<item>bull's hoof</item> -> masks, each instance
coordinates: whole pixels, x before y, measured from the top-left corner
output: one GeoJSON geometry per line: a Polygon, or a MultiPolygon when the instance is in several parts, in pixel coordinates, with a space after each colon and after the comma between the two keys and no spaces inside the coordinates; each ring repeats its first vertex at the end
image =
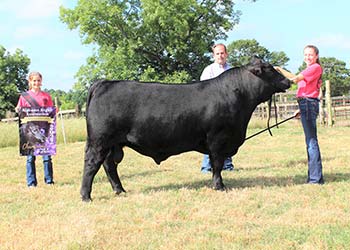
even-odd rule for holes
{"type": "Polygon", "coordinates": [[[226,191],[226,189],[225,185],[221,184],[223,185],[216,185],[212,188],[215,190],[220,191],[226,191]]]}
{"type": "Polygon", "coordinates": [[[92,199],[89,197],[84,197],[82,196],[81,198],[83,202],[88,203],[92,202],[92,199]]]}
{"type": "Polygon", "coordinates": [[[117,195],[120,195],[121,193],[125,193],[127,192],[123,189],[119,189],[115,191],[116,196],[117,195]]]}

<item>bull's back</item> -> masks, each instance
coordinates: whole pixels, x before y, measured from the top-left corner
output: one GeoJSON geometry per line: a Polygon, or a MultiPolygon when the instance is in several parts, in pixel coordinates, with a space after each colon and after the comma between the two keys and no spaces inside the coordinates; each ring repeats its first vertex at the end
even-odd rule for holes
{"type": "Polygon", "coordinates": [[[203,91],[198,91],[198,86],[194,84],[188,84],[177,85],[153,83],[142,83],[134,81],[103,81],[93,86],[93,90],[89,92],[87,107],[89,113],[93,112],[101,116],[116,115],[123,113],[124,116],[161,116],[165,117],[170,115],[173,117],[179,114],[183,114],[190,111],[193,109],[197,111],[208,104],[204,102],[208,99],[200,93],[203,91]]]}
{"type": "Polygon", "coordinates": [[[87,120],[88,126],[88,135],[93,137],[112,138],[122,144],[124,143],[129,146],[143,147],[151,149],[160,148],[166,151],[171,151],[174,145],[181,146],[177,150],[181,151],[193,149],[193,142],[203,140],[204,134],[202,127],[203,123],[203,113],[208,106],[207,99],[198,88],[197,84],[189,85],[173,85],[150,83],[141,83],[129,81],[107,81],[99,83],[101,86],[95,87],[94,92],[90,97],[87,120]]]}

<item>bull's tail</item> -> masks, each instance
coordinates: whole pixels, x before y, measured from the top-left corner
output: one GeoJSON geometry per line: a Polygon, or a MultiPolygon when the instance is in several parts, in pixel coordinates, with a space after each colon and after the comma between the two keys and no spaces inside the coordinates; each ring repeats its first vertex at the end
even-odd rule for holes
{"type": "Polygon", "coordinates": [[[87,97],[86,108],[86,117],[88,117],[88,113],[89,107],[90,102],[94,94],[96,89],[101,83],[105,81],[106,80],[96,80],[89,88],[87,97]]]}

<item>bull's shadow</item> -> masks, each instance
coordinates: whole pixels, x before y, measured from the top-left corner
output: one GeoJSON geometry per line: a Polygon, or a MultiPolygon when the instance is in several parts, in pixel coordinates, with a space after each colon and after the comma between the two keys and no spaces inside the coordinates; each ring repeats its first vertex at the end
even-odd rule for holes
{"type": "MultiPolygon", "coordinates": [[[[269,177],[261,176],[245,178],[239,178],[241,177],[233,178],[225,177],[224,182],[226,186],[226,192],[235,189],[241,189],[259,187],[274,187],[272,186],[283,187],[297,185],[302,185],[306,183],[307,176],[306,175],[297,175],[285,177],[269,177]]],[[[204,187],[211,187],[211,182],[210,178],[205,180],[198,181],[192,182],[185,182],[182,184],[172,184],[150,187],[145,189],[145,192],[149,192],[169,190],[177,190],[182,188],[198,190],[204,187]]],[[[341,182],[350,180],[350,173],[332,173],[330,174],[325,174],[324,177],[326,183],[341,182]]]]}
{"type": "MultiPolygon", "coordinates": [[[[307,175],[307,159],[301,159],[299,160],[293,160],[289,161],[284,164],[266,164],[261,167],[248,167],[239,169],[232,172],[223,172],[223,179],[228,191],[235,189],[241,189],[259,187],[283,187],[297,185],[302,185],[306,183],[307,175]],[[291,168],[300,164],[305,165],[305,174],[285,176],[285,177],[266,176],[248,177],[239,177],[239,172],[258,171],[256,170],[272,169],[291,168]]],[[[204,179],[197,181],[185,181],[182,183],[172,183],[165,185],[153,186],[143,189],[146,193],[155,191],[174,190],[178,190],[182,188],[198,190],[204,187],[211,188],[211,174],[203,175],[204,179]]],[[[122,181],[127,179],[131,180],[138,177],[143,177],[145,178],[167,172],[172,172],[173,170],[158,168],[146,170],[131,174],[121,174],[120,176],[122,181]]],[[[325,183],[349,181],[350,177],[350,173],[331,173],[329,174],[324,174],[325,183]]],[[[106,175],[102,175],[95,178],[95,183],[102,182],[100,183],[108,182],[106,175]]],[[[335,157],[323,157],[323,163],[335,159],[335,157]]],[[[132,189],[132,187],[128,187],[127,192],[132,189]]]]}
{"type": "MultiPolygon", "coordinates": [[[[273,169],[290,168],[294,168],[295,166],[300,164],[305,165],[305,168],[308,168],[306,167],[308,163],[307,159],[301,159],[299,160],[291,160],[284,164],[283,165],[279,164],[270,164],[272,165],[265,164],[264,166],[260,167],[253,167],[245,168],[244,171],[253,171],[265,169],[273,169]]],[[[323,163],[336,159],[335,157],[322,157],[322,161],[323,163]]]]}
{"type": "MultiPolygon", "coordinates": [[[[227,173],[223,172],[223,179],[226,186],[226,190],[229,191],[233,189],[240,189],[256,187],[271,187],[275,186],[282,187],[297,185],[302,185],[306,183],[307,177],[307,159],[302,159],[298,160],[293,160],[289,161],[284,164],[268,164],[261,167],[252,167],[242,168],[229,173],[229,177],[227,173]],[[305,165],[305,174],[293,175],[282,177],[268,176],[246,177],[239,177],[239,172],[242,171],[243,172],[260,170],[267,169],[279,169],[284,168],[289,169],[294,167],[300,164],[305,165]],[[230,178],[230,176],[234,176],[235,178],[230,178]]],[[[178,183],[174,184],[164,185],[157,187],[151,187],[146,189],[145,192],[153,191],[168,190],[185,188],[190,189],[198,190],[204,187],[211,187],[211,178],[207,179],[204,179],[200,181],[189,182],[181,184],[178,183]]],[[[347,181],[350,177],[350,173],[330,173],[324,174],[324,178],[326,183],[338,182],[347,181]]],[[[323,162],[331,161],[336,157],[323,157],[323,162]]],[[[207,177],[211,177],[210,173],[207,177]]],[[[156,171],[161,172],[162,170],[156,171]]]]}

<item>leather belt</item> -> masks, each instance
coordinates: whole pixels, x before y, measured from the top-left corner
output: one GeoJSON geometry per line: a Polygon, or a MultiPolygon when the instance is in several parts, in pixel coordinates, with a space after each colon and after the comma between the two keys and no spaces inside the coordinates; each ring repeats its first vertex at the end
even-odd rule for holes
{"type": "Polygon", "coordinates": [[[305,99],[316,100],[318,100],[318,98],[304,97],[298,97],[296,98],[298,102],[305,99]]]}

